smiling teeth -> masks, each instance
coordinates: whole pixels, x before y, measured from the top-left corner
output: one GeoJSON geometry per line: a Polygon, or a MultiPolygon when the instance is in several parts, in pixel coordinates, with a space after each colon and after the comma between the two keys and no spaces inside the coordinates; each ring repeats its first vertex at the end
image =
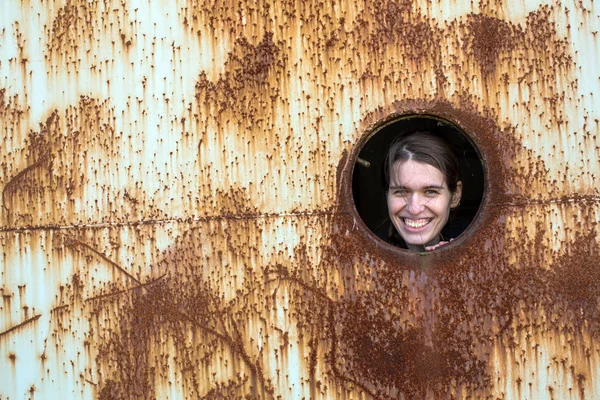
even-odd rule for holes
{"type": "Polygon", "coordinates": [[[414,228],[420,228],[428,224],[429,222],[429,220],[419,220],[415,221],[415,220],[404,219],[405,224],[409,227],[414,228]]]}

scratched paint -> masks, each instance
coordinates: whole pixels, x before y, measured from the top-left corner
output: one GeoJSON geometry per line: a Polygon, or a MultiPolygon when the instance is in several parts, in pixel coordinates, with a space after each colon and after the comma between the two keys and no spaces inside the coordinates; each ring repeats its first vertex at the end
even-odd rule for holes
{"type": "Polygon", "coordinates": [[[590,0],[570,4],[541,0],[513,3],[505,1],[393,0],[333,3],[307,1],[255,2],[34,0],[4,5],[0,22],[0,186],[2,193],[0,216],[0,398],[87,398],[463,398],[590,399],[600,392],[599,239],[600,114],[595,97],[600,90],[600,69],[593,60],[599,52],[600,8],[590,0]],[[483,210],[467,233],[441,251],[422,256],[408,254],[378,241],[366,230],[351,203],[351,177],[356,155],[373,130],[404,113],[434,114],[452,121],[469,133],[481,152],[488,178],[483,210]]]}

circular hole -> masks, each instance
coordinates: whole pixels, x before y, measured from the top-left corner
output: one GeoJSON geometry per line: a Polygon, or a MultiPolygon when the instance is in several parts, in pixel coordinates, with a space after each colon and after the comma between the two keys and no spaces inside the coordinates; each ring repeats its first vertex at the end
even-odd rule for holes
{"type": "Polygon", "coordinates": [[[449,120],[433,115],[412,114],[399,117],[379,127],[371,133],[361,149],[353,169],[352,182],[353,197],[356,210],[367,227],[378,237],[385,242],[404,248],[406,247],[390,220],[386,198],[387,184],[385,176],[385,163],[388,151],[391,145],[397,138],[406,136],[419,132],[429,132],[435,136],[443,138],[457,157],[460,169],[460,179],[463,183],[460,205],[451,211],[449,218],[441,233],[445,239],[456,238],[464,232],[475,219],[481,207],[485,190],[485,177],[481,154],[467,133],[449,120]]]}

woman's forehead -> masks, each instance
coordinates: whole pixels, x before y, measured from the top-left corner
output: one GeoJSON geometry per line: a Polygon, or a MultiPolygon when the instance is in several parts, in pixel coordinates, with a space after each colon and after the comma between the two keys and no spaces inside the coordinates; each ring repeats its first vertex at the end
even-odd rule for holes
{"type": "Polygon", "coordinates": [[[397,161],[393,166],[390,176],[390,186],[416,186],[420,187],[439,186],[446,187],[446,184],[444,174],[437,168],[429,164],[412,160],[408,160],[404,161],[397,161]]]}

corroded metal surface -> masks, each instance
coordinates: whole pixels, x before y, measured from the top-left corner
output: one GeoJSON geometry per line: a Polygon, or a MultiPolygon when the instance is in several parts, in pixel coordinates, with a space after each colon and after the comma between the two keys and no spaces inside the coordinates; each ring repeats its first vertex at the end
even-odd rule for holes
{"type": "Polygon", "coordinates": [[[3,2],[0,23],[0,186],[2,190],[0,224],[0,398],[83,398],[463,398],[592,399],[600,393],[600,255],[598,225],[600,218],[599,111],[596,98],[600,92],[599,42],[600,8],[591,0],[568,4],[555,1],[469,1],[259,2],[31,0],[3,2]],[[488,184],[484,209],[472,230],[442,251],[423,256],[404,254],[372,239],[353,209],[350,183],[354,157],[372,129],[404,112],[431,113],[447,118],[471,133],[487,166],[488,184]]]}

